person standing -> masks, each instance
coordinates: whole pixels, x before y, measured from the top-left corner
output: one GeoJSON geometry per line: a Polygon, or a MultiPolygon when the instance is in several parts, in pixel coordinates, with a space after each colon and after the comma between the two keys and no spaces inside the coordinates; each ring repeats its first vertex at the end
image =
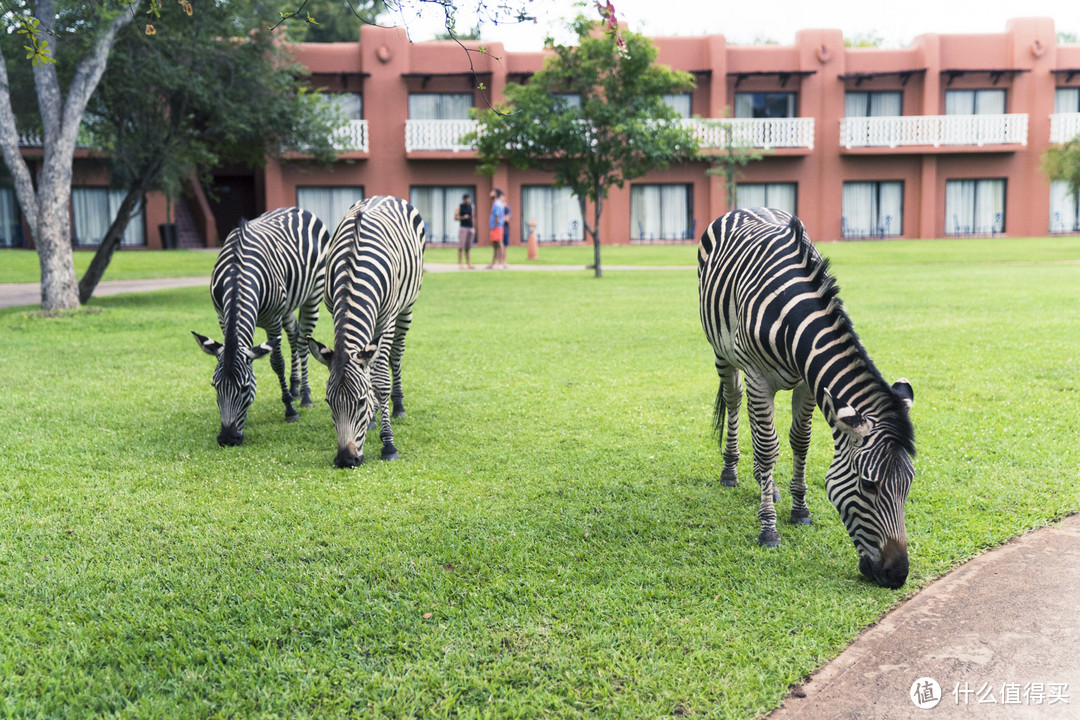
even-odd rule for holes
{"type": "Polygon", "coordinates": [[[469,194],[465,194],[460,205],[455,212],[454,217],[459,223],[459,234],[458,257],[459,268],[473,269],[470,258],[470,247],[475,238],[474,215],[474,207],[469,194]],[[464,266],[461,260],[464,252],[464,266]]]}
{"type": "Polygon", "coordinates": [[[503,251],[505,203],[503,199],[503,191],[496,188],[491,191],[490,196],[493,201],[489,221],[489,240],[493,248],[493,261],[486,269],[492,269],[499,266],[503,251]]]}
{"type": "Polygon", "coordinates": [[[501,265],[502,269],[507,269],[507,259],[510,234],[511,207],[504,201],[503,249],[502,250],[501,265]]]}

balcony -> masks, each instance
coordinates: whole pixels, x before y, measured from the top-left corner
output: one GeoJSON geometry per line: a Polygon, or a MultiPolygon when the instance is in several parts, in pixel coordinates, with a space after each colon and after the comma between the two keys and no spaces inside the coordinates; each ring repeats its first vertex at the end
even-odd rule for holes
{"type": "Polygon", "coordinates": [[[1080,113],[1055,113],[1050,116],[1051,127],[1050,132],[1050,142],[1055,143],[1063,143],[1080,135],[1080,113]]]}
{"type": "Polygon", "coordinates": [[[776,149],[805,149],[812,150],[814,146],[814,118],[716,119],[705,119],[695,118],[684,121],[692,130],[703,150],[726,148],[729,144],[739,147],[748,147],[771,150],[776,149]],[[732,136],[729,142],[728,133],[732,136]]]}
{"type": "Polygon", "coordinates": [[[369,151],[368,130],[367,120],[349,120],[347,124],[336,132],[332,139],[335,149],[342,153],[357,152],[365,153],[369,151]]]}
{"type": "Polygon", "coordinates": [[[937,148],[946,147],[952,148],[963,147],[981,148],[985,146],[1027,144],[1028,114],[1004,114],[1000,115],[955,115],[845,118],[840,121],[840,144],[846,148],[890,148],[922,146],[937,148]]]}
{"type": "Polygon", "coordinates": [[[463,143],[462,138],[465,134],[476,130],[478,126],[477,121],[465,119],[454,119],[450,120],[406,120],[405,131],[405,148],[407,153],[416,152],[472,152],[475,148],[471,145],[463,143]]]}

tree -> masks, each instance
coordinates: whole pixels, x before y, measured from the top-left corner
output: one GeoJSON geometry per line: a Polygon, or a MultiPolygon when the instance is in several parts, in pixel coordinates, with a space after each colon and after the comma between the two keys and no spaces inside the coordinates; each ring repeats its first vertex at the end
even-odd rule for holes
{"type": "Polygon", "coordinates": [[[739,140],[735,127],[731,121],[707,121],[707,127],[718,131],[721,138],[720,146],[722,152],[709,158],[715,165],[705,173],[723,178],[724,185],[727,195],[727,207],[730,211],[735,208],[735,195],[737,187],[737,181],[742,175],[742,168],[751,163],[762,159],[768,151],[758,149],[739,140]]]}
{"type": "Polygon", "coordinates": [[[1042,158],[1042,169],[1051,180],[1061,180],[1066,182],[1071,195],[1076,196],[1080,191],[1080,136],[1076,136],[1059,146],[1048,148],[1042,158]]]}
{"type": "Polygon", "coordinates": [[[289,14],[296,13],[303,22],[291,22],[287,24],[288,32],[287,37],[292,42],[354,42],[359,38],[359,25],[374,23],[378,15],[386,10],[385,0],[307,0],[296,4],[296,8],[289,14]]]}
{"type": "Polygon", "coordinates": [[[280,157],[282,148],[301,149],[318,162],[329,163],[335,156],[332,137],[345,121],[338,113],[332,113],[318,94],[305,91],[299,80],[300,69],[259,19],[258,3],[231,3],[200,6],[198,22],[182,22],[180,6],[162,7],[163,20],[170,21],[168,31],[149,38],[139,27],[127,26],[116,41],[109,67],[87,109],[85,124],[95,144],[107,153],[113,185],[126,191],[120,208],[79,283],[79,302],[87,303],[122,238],[133,212],[148,191],[163,191],[170,200],[176,197],[182,182],[199,171],[205,181],[211,168],[234,164],[262,166],[268,157],[280,157]],[[219,32],[224,26],[233,28],[228,36],[219,32]]]}
{"type": "Polygon", "coordinates": [[[70,61],[58,69],[57,52],[43,61],[41,52],[33,57],[32,74],[40,116],[43,153],[42,164],[35,183],[27,163],[20,151],[19,131],[13,106],[6,64],[13,45],[23,41],[0,43],[0,149],[14,182],[15,192],[37,248],[41,270],[42,310],[50,311],[78,308],[68,211],[74,151],[80,124],[85,108],[105,69],[108,56],[118,32],[133,20],[140,4],[138,0],[60,7],[55,0],[37,0],[28,7],[29,15],[38,21],[53,48],[62,49],[66,42],[80,49],[70,61]],[[61,68],[66,81],[66,93],[61,80],[61,68]]]}
{"type": "Polygon", "coordinates": [[[479,129],[467,140],[475,143],[482,173],[493,175],[497,166],[506,162],[520,169],[537,168],[553,172],[556,187],[568,187],[580,203],[582,219],[586,218],[586,200],[593,203],[593,221],[583,223],[593,241],[595,276],[602,277],[600,257],[600,219],[608,189],[644,175],[648,171],[699,158],[701,152],[690,130],[678,121],[673,110],[663,101],[664,95],[693,89],[693,76],[653,64],[657,54],[650,40],[636,33],[608,29],[601,33],[599,23],[580,17],[571,24],[579,40],[576,46],[555,45],[541,70],[526,84],[507,84],[504,104],[494,109],[475,111],[479,129]]]}

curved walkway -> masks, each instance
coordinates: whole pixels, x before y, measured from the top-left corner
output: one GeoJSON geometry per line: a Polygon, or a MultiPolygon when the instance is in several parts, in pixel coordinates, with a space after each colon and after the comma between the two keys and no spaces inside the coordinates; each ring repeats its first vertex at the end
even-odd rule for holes
{"type": "MultiPolygon", "coordinates": [[[[1080,515],[1074,515],[1057,524],[1030,533],[979,556],[930,584],[866,631],[854,643],[789,695],[783,707],[769,716],[769,720],[899,719],[937,717],[1029,719],[1080,718],[1080,515]]],[[[99,296],[210,284],[206,277],[101,282],[95,294],[99,296]]],[[[37,304],[40,300],[38,284],[0,284],[0,307],[37,304]]],[[[512,265],[509,270],[586,271],[580,266],[512,265]]],[[[686,269],[680,267],[604,266],[608,270],[686,269]]],[[[456,265],[428,264],[428,272],[460,272],[456,265]]]]}

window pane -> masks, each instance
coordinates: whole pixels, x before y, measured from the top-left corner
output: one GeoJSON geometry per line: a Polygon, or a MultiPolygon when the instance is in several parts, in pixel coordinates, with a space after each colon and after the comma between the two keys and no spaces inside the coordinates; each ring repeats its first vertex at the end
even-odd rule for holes
{"type": "Polygon", "coordinates": [[[363,114],[362,95],[358,93],[328,93],[324,95],[329,103],[340,110],[347,120],[359,120],[363,119],[363,114]]]}
{"type": "Polygon", "coordinates": [[[521,238],[527,239],[529,230],[528,223],[534,220],[536,224],[534,231],[539,242],[579,242],[584,240],[584,226],[581,216],[579,203],[568,188],[558,188],[547,186],[524,186],[522,190],[522,210],[520,217],[521,238]]]}
{"type": "Polygon", "coordinates": [[[411,93],[409,97],[409,118],[421,120],[456,119],[468,119],[468,110],[473,107],[473,95],[468,93],[411,93]]]}
{"type": "Polygon", "coordinates": [[[784,118],[795,117],[795,93],[736,93],[736,118],[784,118]]]}
{"type": "Polygon", "coordinates": [[[874,92],[869,94],[869,115],[873,117],[896,117],[902,115],[902,93],[897,91],[889,91],[887,92],[874,92]]]}
{"type": "Polygon", "coordinates": [[[1055,94],[1055,102],[1054,113],[1073,113],[1080,112],[1080,88],[1057,88],[1055,94]]]}
{"type": "Polygon", "coordinates": [[[475,186],[412,186],[410,190],[410,201],[417,209],[424,221],[427,242],[433,244],[457,244],[459,224],[453,217],[465,193],[476,199],[475,186]]]}
{"type": "Polygon", "coordinates": [[[664,102],[672,108],[677,116],[684,118],[691,118],[691,109],[692,101],[691,94],[687,93],[681,94],[667,94],[663,96],[664,102]]]}
{"type": "Polygon", "coordinates": [[[691,238],[693,233],[692,185],[668,185],[636,185],[631,187],[631,237],[644,242],[658,240],[681,240],[691,238]]]}
{"type": "Polygon", "coordinates": [[[979,180],[951,180],[946,182],[946,234],[952,235],[973,234],[992,234],[1005,231],[1005,181],[998,179],[981,179],[979,180]]]}
{"type": "MultiPolygon", "coordinates": [[[[121,241],[121,245],[128,246],[142,246],[146,245],[145,230],[145,218],[143,212],[144,201],[140,200],[133,210],[121,241]]],[[[109,225],[118,214],[126,193],[122,190],[108,190],[109,211],[109,225]]]]}
{"type": "Polygon", "coordinates": [[[24,242],[20,220],[19,209],[13,188],[3,187],[0,191],[0,247],[22,247],[24,242]]]}
{"type": "Polygon", "coordinates": [[[757,183],[739,183],[736,188],[736,207],[740,209],[760,207],[767,207],[766,199],[765,184],[757,183]]]}
{"type": "Polygon", "coordinates": [[[332,235],[348,210],[356,203],[364,198],[364,188],[360,186],[345,186],[341,187],[297,187],[297,206],[312,213],[321,220],[332,235]]]}
{"type": "Polygon", "coordinates": [[[868,117],[870,112],[869,93],[858,91],[845,92],[845,117],[868,117]]]}

